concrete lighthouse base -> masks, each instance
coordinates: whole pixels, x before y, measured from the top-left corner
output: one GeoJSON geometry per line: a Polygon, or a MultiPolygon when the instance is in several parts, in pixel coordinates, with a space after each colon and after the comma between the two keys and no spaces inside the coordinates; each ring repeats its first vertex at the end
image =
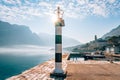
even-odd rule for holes
{"type": "Polygon", "coordinates": [[[66,73],[50,73],[50,77],[53,78],[66,78],[66,73]]]}
{"type": "Polygon", "coordinates": [[[57,77],[59,78],[60,77],[65,78],[66,76],[66,71],[65,73],[62,69],[61,63],[55,63],[55,67],[56,66],[53,72],[51,74],[50,72],[50,77],[54,77],[52,78],[57,77]]]}
{"type": "Polygon", "coordinates": [[[51,74],[50,72],[50,77],[53,78],[66,78],[67,72],[60,73],[56,73],[52,72],[51,74]]]}

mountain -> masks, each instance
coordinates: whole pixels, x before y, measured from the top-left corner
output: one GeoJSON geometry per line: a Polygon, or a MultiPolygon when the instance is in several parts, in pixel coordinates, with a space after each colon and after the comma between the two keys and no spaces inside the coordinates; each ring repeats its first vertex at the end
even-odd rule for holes
{"type": "Polygon", "coordinates": [[[40,39],[37,35],[38,34],[32,33],[32,32],[29,28],[29,27],[22,25],[11,24],[7,22],[0,21],[0,46],[4,46],[15,45],[27,45],[25,44],[29,45],[27,44],[32,45],[42,45],[40,39]]]}
{"type": "MultiPolygon", "coordinates": [[[[0,21],[0,46],[4,46],[19,45],[33,45],[48,46],[54,46],[55,42],[55,39],[54,35],[50,35],[45,33],[40,33],[39,35],[35,33],[32,32],[29,28],[29,27],[22,25],[11,24],[7,22],[0,21]]],[[[63,45],[66,46],[71,46],[80,44],[80,42],[71,38],[65,37],[63,35],[63,45]]]]}
{"type": "Polygon", "coordinates": [[[120,24],[118,27],[113,29],[109,32],[102,36],[103,39],[108,38],[106,37],[118,36],[120,35],[120,24]]]}
{"type": "Polygon", "coordinates": [[[100,38],[95,41],[95,40],[89,42],[85,44],[75,46],[67,48],[68,50],[80,52],[89,52],[94,51],[98,49],[101,50],[105,50],[106,46],[110,46],[112,43],[112,47],[114,43],[115,46],[119,46],[120,45],[119,41],[120,43],[120,24],[118,27],[113,29],[109,32],[104,35],[100,38]],[[97,47],[96,45],[97,42],[97,47]]]}
{"type": "MultiPolygon", "coordinates": [[[[47,43],[44,45],[47,45],[54,46],[55,42],[55,35],[52,35],[44,33],[40,33],[39,36],[40,37],[42,42],[47,43]]],[[[82,44],[80,42],[74,39],[64,36],[62,36],[62,39],[63,47],[68,47],[78,45],[82,44]]]]}

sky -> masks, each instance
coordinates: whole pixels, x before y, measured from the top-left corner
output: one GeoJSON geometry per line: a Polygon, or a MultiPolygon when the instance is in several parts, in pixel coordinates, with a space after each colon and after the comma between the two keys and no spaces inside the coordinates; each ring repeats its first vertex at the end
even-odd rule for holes
{"type": "Polygon", "coordinates": [[[116,28],[119,24],[120,26],[120,0],[0,0],[0,20],[8,22],[12,24],[16,24],[29,26],[29,27],[32,31],[33,32],[38,33],[36,34],[43,33],[54,34],[55,32],[55,28],[53,20],[54,15],[55,16],[54,12],[58,5],[64,11],[63,18],[65,21],[65,26],[61,29],[63,29],[63,36],[67,36],[75,39],[81,42],[81,43],[85,43],[90,41],[93,40],[95,35],[97,35],[98,38],[102,37],[105,33],[109,32],[111,29],[116,28]]]}

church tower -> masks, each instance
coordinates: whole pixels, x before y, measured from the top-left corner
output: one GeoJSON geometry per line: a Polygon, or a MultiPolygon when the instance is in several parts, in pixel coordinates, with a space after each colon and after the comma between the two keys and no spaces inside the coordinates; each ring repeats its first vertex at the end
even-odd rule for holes
{"type": "Polygon", "coordinates": [[[95,35],[95,41],[97,41],[97,35],[95,35]]]}

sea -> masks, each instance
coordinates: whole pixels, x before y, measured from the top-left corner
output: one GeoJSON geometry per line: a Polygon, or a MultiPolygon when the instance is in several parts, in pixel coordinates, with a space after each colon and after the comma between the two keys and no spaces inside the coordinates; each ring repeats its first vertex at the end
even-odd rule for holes
{"type": "Polygon", "coordinates": [[[55,54],[54,55],[54,51],[50,51],[50,47],[49,49],[45,48],[36,48],[30,47],[30,49],[26,48],[23,49],[19,48],[16,49],[12,48],[0,48],[0,80],[5,80],[10,77],[16,75],[17,75],[23,72],[24,71],[29,69],[35,66],[51,59],[53,59],[55,54]]]}

